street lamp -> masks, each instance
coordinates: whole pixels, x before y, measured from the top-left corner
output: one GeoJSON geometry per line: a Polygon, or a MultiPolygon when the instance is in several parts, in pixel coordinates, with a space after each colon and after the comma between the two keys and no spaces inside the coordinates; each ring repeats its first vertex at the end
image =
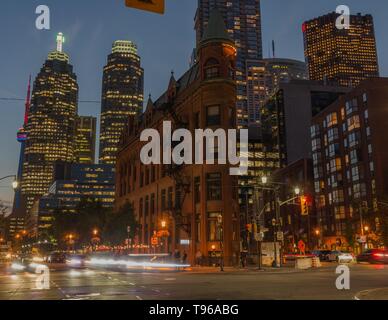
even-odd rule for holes
{"type": "Polygon", "coordinates": [[[222,227],[223,221],[223,217],[220,213],[217,218],[218,226],[219,224],[220,236],[220,271],[222,272],[224,271],[223,250],[223,225],[222,227]]]}
{"type": "Polygon", "coordinates": [[[13,182],[12,183],[12,187],[15,191],[19,186],[19,183],[18,183],[16,175],[10,175],[8,176],[7,176],[0,178],[0,181],[3,180],[10,178],[14,178],[13,182]]]}
{"type": "Polygon", "coordinates": [[[264,176],[260,178],[262,179],[261,180],[262,184],[267,184],[268,182],[268,177],[264,176]]]}
{"type": "Polygon", "coordinates": [[[297,187],[294,189],[295,195],[299,196],[297,195],[300,195],[301,191],[302,190],[298,187],[297,187]]]}

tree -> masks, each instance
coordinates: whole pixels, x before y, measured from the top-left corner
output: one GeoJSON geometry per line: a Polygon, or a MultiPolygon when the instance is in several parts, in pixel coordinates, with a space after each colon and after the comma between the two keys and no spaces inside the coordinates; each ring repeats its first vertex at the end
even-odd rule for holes
{"type": "Polygon", "coordinates": [[[103,207],[100,202],[90,198],[82,198],[74,212],[65,212],[59,208],[54,214],[55,220],[53,226],[53,232],[54,236],[62,246],[66,246],[66,238],[68,235],[72,235],[76,241],[77,245],[82,246],[90,244],[93,232],[96,229],[100,231],[103,230],[106,222],[106,217],[110,210],[103,207]]]}
{"type": "Polygon", "coordinates": [[[347,219],[346,226],[345,234],[347,242],[350,247],[354,248],[355,244],[355,232],[353,226],[353,222],[348,220],[347,219]]]}
{"type": "Polygon", "coordinates": [[[0,236],[3,238],[6,232],[7,222],[7,216],[9,212],[9,208],[6,206],[4,204],[1,200],[0,203],[0,236]]]}
{"type": "Polygon", "coordinates": [[[129,237],[132,239],[135,237],[139,225],[137,223],[132,205],[128,202],[127,202],[116,211],[112,212],[107,221],[103,233],[103,239],[108,242],[112,245],[119,245],[123,244],[128,237],[128,227],[130,227],[129,237]]]}

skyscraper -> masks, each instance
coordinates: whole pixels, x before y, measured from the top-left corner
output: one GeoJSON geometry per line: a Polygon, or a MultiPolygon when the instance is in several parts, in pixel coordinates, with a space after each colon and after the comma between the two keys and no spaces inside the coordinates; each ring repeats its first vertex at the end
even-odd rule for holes
{"type": "Polygon", "coordinates": [[[144,85],[143,83],[144,71],[141,67],[141,63],[140,58],[137,53],[137,47],[132,41],[116,41],[113,45],[111,54],[108,57],[108,62],[104,69],[103,75],[102,94],[100,140],[100,163],[111,164],[115,164],[116,160],[116,153],[118,149],[118,145],[122,132],[128,121],[129,115],[138,115],[142,112],[143,106],[143,97],[144,85]]]}
{"type": "Polygon", "coordinates": [[[74,145],[75,127],[78,105],[78,88],[77,79],[72,67],[69,63],[69,56],[61,50],[65,39],[61,33],[57,37],[57,49],[50,53],[34,82],[31,104],[27,126],[27,136],[23,169],[23,177],[21,183],[22,192],[27,198],[27,211],[31,208],[34,200],[47,192],[52,181],[54,162],[58,160],[69,161],[74,161],[74,145]]]}
{"type": "Polygon", "coordinates": [[[78,116],[76,122],[75,150],[75,159],[76,163],[85,164],[94,164],[95,160],[96,132],[96,126],[97,118],[90,116],[78,116]]]}
{"type": "Polygon", "coordinates": [[[257,112],[250,112],[248,108],[247,94],[247,62],[253,63],[254,61],[262,59],[262,41],[261,18],[260,0],[198,0],[198,7],[195,19],[195,26],[197,38],[197,46],[202,38],[205,29],[208,23],[210,14],[213,8],[217,8],[224,18],[228,31],[234,41],[238,51],[236,65],[237,97],[237,122],[238,126],[247,126],[248,123],[256,121],[257,112]]]}
{"type": "Polygon", "coordinates": [[[350,29],[343,29],[341,30],[336,27],[336,21],[339,16],[335,12],[313,19],[304,23],[302,28],[304,36],[305,57],[308,64],[310,80],[323,80],[336,83],[345,86],[353,87],[358,85],[361,81],[367,78],[379,76],[376,44],[373,19],[372,15],[363,15],[359,14],[350,16],[350,29]]]}
{"type": "MultiPolygon", "coordinates": [[[[28,86],[26,99],[25,104],[25,109],[23,126],[18,130],[17,135],[17,140],[21,145],[19,161],[17,177],[17,181],[21,182],[23,175],[23,165],[25,157],[25,149],[27,137],[27,133],[26,129],[28,122],[29,113],[31,104],[31,74],[30,76],[28,86]]],[[[13,215],[18,213],[16,212],[21,210],[22,202],[22,198],[21,189],[19,188],[15,191],[15,195],[13,207],[13,215]]]]}
{"type": "Polygon", "coordinates": [[[262,107],[266,101],[274,92],[281,83],[286,83],[294,79],[300,80],[304,80],[308,79],[308,74],[306,64],[297,60],[287,59],[269,58],[271,59],[253,60],[249,60],[247,63],[247,99],[249,119],[249,123],[260,123],[260,112],[262,107]]]}

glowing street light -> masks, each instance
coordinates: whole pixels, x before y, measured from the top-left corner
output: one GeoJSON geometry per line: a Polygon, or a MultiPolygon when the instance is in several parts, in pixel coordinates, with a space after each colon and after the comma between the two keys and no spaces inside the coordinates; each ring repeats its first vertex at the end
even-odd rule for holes
{"type": "Polygon", "coordinates": [[[263,184],[267,184],[268,182],[268,177],[264,176],[261,178],[262,185],[263,184]]]}
{"type": "Polygon", "coordinates": [[[161,223],[162,228],[165,229],[167,227],[167,223],[164,219],[161,223]]]}
{"type": "Polygon", "coordinates": [[[17,180],[15,180],[12,182],[12,186],[14,190],[18,189],[19,185],[19,184],[17,180]]]}
{"type": "Polygon", "coordinates": [[[19,186],[19,183],[18,183],[16,175],[10,175],[8,176],[7,176],[0,178],[0,181],[3,180],[10,178],[14,178],[13,182],[12,183],[12,187],[15,191],[19,186]]]}
{"type": "Polygon", "coordinates": [[[301,191],[302,190],[298,187],[297,187],[294,189],[295,195],[299,196],[297,195],[300,195],[301,191]]]}

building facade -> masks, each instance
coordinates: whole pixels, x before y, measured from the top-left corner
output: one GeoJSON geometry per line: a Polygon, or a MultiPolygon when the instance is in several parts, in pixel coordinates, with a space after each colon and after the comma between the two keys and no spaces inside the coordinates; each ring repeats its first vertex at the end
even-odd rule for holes
{"type": "MultiPolygon", "coordinates": [[[[314,199],[314,190],[313,167],[312,159],[300,159],[273,173],[271,180],[281,184],[279,187],[279,195],[281,202],[295,197],[294,189],[299,187],[301,197],[305,198],[308,209],[306,213],[301,210],[300,199],[296,199],[288,204],[280,207],[280,215],[281,229],[284,234],[284,253],[298,252],[297,246],[300,239],[306,244],[307,250],[312,250],[321,246],[320,239],[320,231],[317,227],[317,218],[314,199]]],[[[268,228],[272,227],[271,221],[275,216],[275,206],[272,204],[271,210],[266,213],[265,224],[268,228]]]]}
{"type": "Polygon", "coordinates": [[[344,86],[355,87],[364,79],[372,77],[379,77],[379,72],[375,35],[373,19],[372,15],[363,15],[359,14],[350,16],[350,29],[337,29],[336,22],[340,15],[335,13],[331,13],[308,21],[303,24],[303,31],[306,63],[308,64],[310,80],[326,81],[344,86]]]}
{"type": "Polygon", "coordinates": [[[202,38],[205,30],[208,24],[210,13],[215,7],[222,15],[224,20],[229,34],[234,41],[237,48],[236,75],[237,89],[237,123],[239,127],[247,127],[249,123],[256,121],[255,115],[257,115],[256,110],[248,110],[248,84],[247,75],[249,65],[263,58],[262,47],[262,39],[261,16],[260,0],[198,0],[198,7],[195,18],[195,27],[197,38],[197,45],[202,38]]]}
{"type": "Polygon", "coordinates": [[[21,190],[27,201],[27,211],[31,208],[34,201],[47,192],[49,187],[53,180],[54,163],[58,160],[67,161],[73,161],[75,148],[74,140],[75,134],[75,127],[78,105],[78,89],[77,78],[69,61],[69,56],[61,50],[64,39],[63,35],[59,33],[57,41],[57,50],[50,53],[34,82],[30,111],[26,131],[28,132],[25,149],[25,154],[23,166],[23,174],[21,182],[21,190]]]}
{"type": "Polygon", "coordinates": [[[263,138],[268,148],[272,145],[271,149],[279,151],[280,167],[283,167],[301,159],[312,157],[310,130],[312,117],[323,110],[341,96],[350,90],[348,87],[330,86],[325,85],[321,82],[306,80],[293,80],[288,83],[281,83],[276,91],[266,102],[262,108],[261,113],[261,122],[263,133],[263,138]]]}
{"type": "Polygon", "coordinates": [[[144,71],[141,67],[141,60],[138,55],[136,45],[130,41],[115,41],[112,47],[112,51],[108,58],[107,64],[104,68],[103,74],[102,93],[101,119],[100,128],[100,141],[99,162],[105,164],[115,164],[119,140],[129,116],[141,114],[143,109],[143,83],[144,71]]]}
{"type": "Polygon", "coordinates": [[[237,197],[237,180],[229,173],[230,165],[213,164],[197,165],[193,164],[173,165],[142,164],[139,158],[140,152],[145,143],[140,141],[140,135],[143,129],[152,128],[162,133],[164,121],[172,121],[174,129],[186,128],[194,135],[195,129],[226,129],[235,128],[236,87],[235,80],[235,70],[236,48],[227,33],[220,14],[215,10],[198,48],[198,62],[177,81],[172,75],[167,92],[154,102],[149,101],[145,112],[138,121],[132,118],[123,137],[116,167],[116,206],[120,207],[128,202],[133,205],[140,227],[135,243],[147,246],[150,251],[171,252],[178,250],[187,252],[191,263],[193,263],[197,252],[201,251],[204,257],[204,263],[217,262],[223,256],[226,265],[238,264],[239,251],[239,213],[237,197]],[[159,245],[153,246],[151,240],[156,237],[159,245]]]}
{"type": "Polygon", "coordinates": [[[315,192],[317,208],[323,243],[330,247],[338,247],[357,244],[356,239],[366,236],[370,245],[375,246],[379,245],[378,235],[385,208],[379,205],[379,201],[387,196],[388,188],[388,153],[385,140],[386,134],[388,106],[388,78],[376,78],[363,81],[360,85],[314,117],[312,123],[311,132],[314,172],[315,192]]]}
{"type": "Polygon", "coordinates": [[[100,203],[105,208],[111,208],[114,206],[115,192],[115,186],[114,182],[115,172],[113,165],[105,164],[82,164],[76,163],[56,162],[54,169],[54,181],[45,195],[35,202],[30,215],[28,231],[32,237],[37,236],[42,239],[51,235],[51,229],[56,212],[74,213],[82,199],[91,199],[100,203]]]}
{"type": "Polygon", "coordinates": [[[96,126],[97,118],[90,116],[78,116],[76,122],[75,150],[75,162],[85,164],[95,164],[96,142],[96,126]]]}
{"type": "Polygon", "coordinates": [[[299,80],[308,80],[308,71],[305,63],[296,60],[275,58],[268,58],[270,59],[254,60],[247,60],[246,66],[247,76],[247,100],[249,119],[249,123],[260,123],[260,110],[265,101],[271,96],[281,83],[287,83],[294,79],[299,80]]]}

